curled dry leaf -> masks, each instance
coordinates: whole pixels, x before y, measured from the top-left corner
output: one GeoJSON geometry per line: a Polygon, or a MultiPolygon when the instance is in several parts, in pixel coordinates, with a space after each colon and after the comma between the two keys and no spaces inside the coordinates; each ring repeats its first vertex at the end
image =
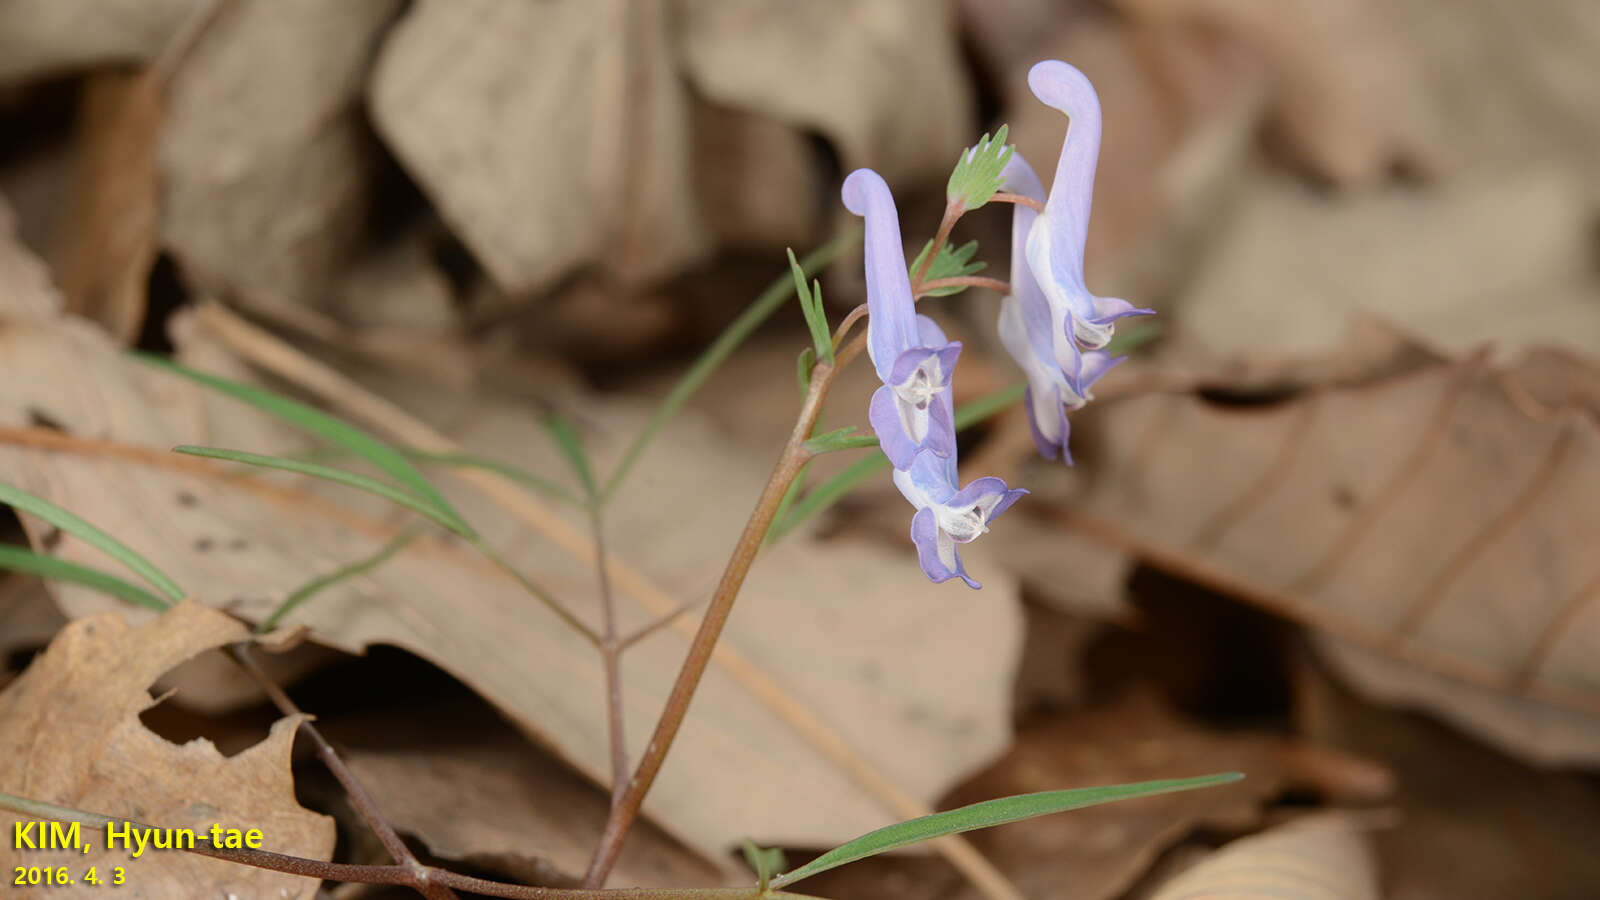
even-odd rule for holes
{"type": "Polygon", "coordinates": [[[835,145],[846,169],[871,165],[891,181],[946,177],[962,147],[972,140],[971,91],[961,64],[950,0],[884,0],[870,3],[828,0],[796,4],[775,0],[691,0],[683,4],[680,49],[686,71],[698,90],[716,103],[819,131],[835,145]]]}
{"type": "MultiPolygon", "coordinates": [[[[0,693],[0,790],[24,798],[169,828],[192,828],[198,835],[213,826],[261,831],[264,849],[311,858],[330,860],[335,838],[333,820],[301,808],[295,799],[289,761],[299,717],[280,719],[264,741],[228,759],[204,738],[177,747],[145,728],[138,715],[154,703],[147,689],[165,670],[202,652],[249,637],[242,624],[215,610],[187,601],[141,627],[130,626],[116,613],[85,617],[68,625],[24,674],[0,693]]],[[[84,828],[84,849],[24,850],[7,841],[0,853],[7,874],[14,865],[69,866],[77,885],[49,889],[50,897],[99,897],[111,882],[113,865],[126,869],[126,883],[116,891],[130,897],[231,896],[313,897],[319,881],[174,851],[152,851],[131,860],[129,850],[109,847],[101,832],[84,828]],[[100,888],[81,881],[90,865],[99,868],[100,888]]]]}
{"type": "Polygon", "coordinates": [[[1256,900],[1281,900],[1311,896],[1333,900],[1378,900],[1382,895],[1379,889],[1377,863],[1368,840],[1355,822],[1335,812],[1302,818],[1258,834],[1232,841],[1156,890],[1150,900],[1191,900],[1202,897],[1252,898],[1256,900]]]}
{"type": "Polygon", "coordinates": [[[1145,395],[1094,410],[1093,477],[1087,489],[1058,518],[1069,530],[1221,591],[1254,602],[1405,664],[1393,675],[1365,665],[1365,681],[1383,680],[1385,694],[1425,707],[1523,755],[1549,762],[1593,762],[1600,757],[1600,574],[1592,549],[1600,539],[1600,435],[1594,407],[1557,406],[1583,397],[1565,386],[1593,384],[1595,363],[1572,354],[1535,350],[1513,367],[1498,369],[1479,354],[1455,361],[1434,358],[1361,384],[1307,390],[1277,402],[1228,407],[1194,394],[1145,395]],[[1443,678],[1400,678],[1412,666],[1443,678]],[[1540,373],[1537,381],[1521,382],[1523,371],[1540,373]]]}
{"type": "Polygon", "coordinates": [[[172,77],[160,152],[163,183],[161,239],[205,291],[222,297],[238,291],[288,302],[315,304],[353,248],[370,200],[375,149],[361,111],[362,85],[378,40],[401,6],[398,0],[357,0],[332,4],[311,0],[241,0],[225,6],[172,77]]]}
{"type": "Polygon", "coordinates": [[[630,278],[654,277],[700,257],[708,248],[692,195],[690,101],[665,48],[664,10],[659,0],[632,4],[614,0],[556,0],[534,4],[493,0],[424,0],[415,4],[386,41],[369,89],[374,122],[387,144],[502,290],[517,297],[549,286],[578,266],[597,260],[630,278]]]}
{"type": "MultiPolygon", "coordinates": [[[[966,592],[931,590],[906,553],[859,546],[823,546],[793,540],[768,551],[755,567],[714,664],[646,808],[660,825],[713,858],[749,835],[765,843],[830,845],[898,818],[866,793],[824,740],[850,749],[906,796],[930,802],[960,774],[994,756],[1009,738],[1008,685],[1021,631],[1014,586],[996,571],[978,603],[966,592]],[[796,709],[812,717],[809,733],[796,724],[796,709]]],[[[48,497],[121,537],[197,594],[215,597],[247,619],[263,616],[304,580],[376,552],[399,525],[359,514],[291,483],[164,452],[172,444],[194,440],[233,445],[231,419],[206,416],[212,402],[196,386],[124,359],[89,329],[64,322],[47,328],[14,323],[0,332],[0,420],[12,426],[0,441],[0,478],[48,497]],[[14,429],[33,407],[45,410],[70,433],[14,429]]],[[[592,647],[481,557],[451,541],[423,537],[378,569],[321,594],[294,618],[312,626],[317,639],[351,651],[379,642],[403,646],[455,674],[596,781],[608,775],[601,667],[592,647]]],[[[707,597],[765,473],[765,453],[745,453],[691,422],[668,429],[611,506],[607,538],[611,549],[681,601],[707,597]]],[[[594,575],[587,562],[535,536],[501,507],[441,477],[441,485],[485,537],[580,615],[595,622],[594,575]]],[[[564,463],[527,408],[489,400],[472,401],[434,388],[425,408],[452,422],[467,447],[560,479],[564,463]]],[[[687,646],[683,632],[669,627],[631,649],[624,666],[627,734],[637,759],[687,646]]],[[[598,470],[607,470],[646,418],[646,409],[588,398],[581,413],[598,470]]],[[[658,614],[631,593],[619,597],[620,628],[626,633],[658,614]]],[[[106,600],[64,587],[58,595],[75,614],[106,607],[106,600]]],[[[79,562],[104,564],[70,537],[56,551],[79,562]]]]}
{"type": "Polygon", "coordinates": [[[213,0],[17,0],[0,4],[0,84],[55,75],[78,69],[109,64],[152,61],[191,14],[213,0]]]}

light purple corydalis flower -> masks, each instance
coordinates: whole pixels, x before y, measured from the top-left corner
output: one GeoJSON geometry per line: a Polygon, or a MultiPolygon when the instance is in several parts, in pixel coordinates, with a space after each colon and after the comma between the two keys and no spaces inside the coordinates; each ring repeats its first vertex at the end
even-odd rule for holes
{"type": "MultiPolygon", "coordinates": [[[[1089,292],[1084,282],[1084,253],[1101,133],[1101,113],[1097,94],[1086,76],[1076,68],[1056,59],[1035,64],[1027,75],[1030,88],[1039,100],[1069,116],[1069,125],[1044,213],[1035,220],[1026,239],[1026,260],[1052,311],[1052,328],[1061,333],[1052,337],[1073,340],[1087,350],[1099,350],[1110,340],[1116,320],[1127,316],[1149,314],[1154,310],[1136,308],[1124,299],[1099,297],[1089,292]]],[[[1066,364],[1067,353],[1059,340],[1053,340],[1055,356],[1080,396],[1085,386],[1081,376],[1066,364]]]]}
{"type": "MultiPolygon", "coordinates": [[[[898,469],[892,474],[895,484],[910,503],[917,508],[911,524],[911,536],[917,550],[920,565],[930,580],[937,584],[959,576],[970,588],[978,589],[982,586],[966,572],[956,545],[970,542],[988,530],[988,525],[1028,491],[1021,489],[1009,489],[1002,479],[992,476],[980,477],[958,490],[956,459],[922,451],[908,469],[898,469]]],[[[949,406],[950,397],[946,394],[938,401],[949,406]]]]}
{"type": "Polygon", "coordinates": [[[920,451],[947,458],[955,454],[954,427],[949,403],[936,402],[941,395],[948,398],[950,379],[962,345],[950,341],[930,318],[916,315],[895,205],[888,186],[875,171],[860,168],[846,178],[841,193],[846,208],[865,219],[864,249],[868,304],[868,353],[884,386],[872,395],[868,418],[884,452],[897,470],[909,467],[920,451]]]}
{"type": "MultiPolygon", "coordinates": [[[[1097,379],[1124,358],[1114,358],[1102,350],[1081,350],[1067,331],[1064,318],[1053,324],[1052,308],[1026,262],[1027,238],[1040,213],[1024,204],[1014,206],[1012,236],[1011,293],[1003,298],[997,330],[1003,344],[1025,374],[1028,384],[1025,399],[1033,439],[1041,455],[1052,460],[1059,454],[1067,464],[1073,464],[1068,445],[1070,427],[1066,413],[1084,406],[1093,397],[1089,390],[1097,379]]],[[[1037,175],[1020,154],[1014,153],[1002,174],[1007,190],[1042,200],[1045,192],[1037,175]]]]}

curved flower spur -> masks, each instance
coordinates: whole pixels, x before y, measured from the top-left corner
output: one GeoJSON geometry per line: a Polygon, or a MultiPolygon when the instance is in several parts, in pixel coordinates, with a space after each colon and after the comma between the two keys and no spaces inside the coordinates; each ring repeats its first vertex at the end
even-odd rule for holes
{"type": "Polygon", "coordinates": [[[949,341],[933,320],[916,314],[895,205],[889,187],[875,171],[860,168],[846,179],[841,192],[846,207],[865,218],[865,273],[868,297],[868,351],[884,385],[873,394],[868,417],[884,452],[895,468],[894,483],[917,510],[910,529],[924,573],[936,583],[959,577],[972,588],[982,587],[965,570],[955,544],[970,542],[988,530],[988,524],[1027,491],[1008,488],[999,477],[982,477],[962,488],[958,487],[951,379],[961,344],[949,341]]]}
{"type": "MultiPolygon", "coordinates": [[[[1100,350],[1111,340],[1116,320],[1129,316],[1153,314],[1153,309],[1137,308],[1124,299],[1098,297],[1087,290],[1084,277],[1084,253],[1101,133],[1101,113],[1097,94],[1084,73],[1064,62],[1049,59],[1032,66],[1027,82],[1037,99],[1069,116],[1068,130],[1045,207],[1028,230],[1025,245],[1026,266],[1041,289],[1049,308],[1051,345],[1055,359],[1074,393],[1082,398],[1089,383],[1111,365],[1109,361],[1084,359],[1083,350],[1100,350]]],[[[1018,191],[1038,200],[1044,196],[1036,175],[1032,180],[1033,194],[1019,178],[1018,191]]]]}
{"type": "Polygon", "coordinates": [[[929,317],[916,315],[896,209],[891,192],[881,176],[869,169],[858,169],[846,178],[841,191],[846,208],[865,219],[864,250],[868,313],[867,351],[884,386],[875,391],[869,406],[869,421],[885,454],[897,470],[908,467],[919,452],[928,451],[944,458],[955,455],[954,425],[948,405],[933,402],[938,395],[946,392],[962,345],[950,341],[929,317]]]}

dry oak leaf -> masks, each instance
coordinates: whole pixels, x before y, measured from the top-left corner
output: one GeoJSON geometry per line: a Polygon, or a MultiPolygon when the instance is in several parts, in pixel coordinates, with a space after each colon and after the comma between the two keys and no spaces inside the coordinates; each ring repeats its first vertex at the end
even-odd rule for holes
{"type": "Polygon", "coordinates": [[[891,181],[943,178],[972,139],[972,91],[961,63],[952,4],[947,0],[816,0],[801,4],[773,0],[686,0],[678,34],[684,67],[695,85],[710,101],[822,132],[838,150],[845,169],[871,165],[891,181]]]}
{"type": "MultiPolygon", "coordinates": [[[[768,550],[754,568],[722,642],[740,663],[714,662],[645,809],[663,828],[714,859],[747,836],[768,843],[828,845],[896,819],[796,723],[791,702],[908,796],[929,803],[962,774],[994,757],[1009,741],[1009,686],[1022,626],[1014,584],[995,571],[982,595],[930,588],[906,552],[792,540],[768,550]]],[[[38,407],[69,433],[8,430],[0,441],[0,478],[47,497],[124,539],[196,594],[218,597],[243,618],[263,617],[305,580],[376,552],[401,527],[391,508],[379,518],[354,511],[365,495],[308,490],[305,480],[254,475],[165,452],[173,444],[194,441],[234,446],[249,424],[206,415],[217,399],[189,383],[126,359],[84,323],[64,320],[50,327],[0,327],[0,425],[19,426],[38,407]]],[[[377,570],[329,589],[296,613],[321,641],[355,652],[375,642],[402,646],[453,673],[589,777],[604,784],[609,774],[602,669],[592,646],[480,556],[451,540],[423,537],[377,570]]],[[[606,535],[614,559],[622,557],[681,602],[708,596],[767,470],[763,453],[746,453],[686,418],[665,431],[614,501],[606,535]]],[[[532,534],[504,509],[442,476],[439,485],[488,541],[591,623],[598,619],[591,565],[532,534]]],[[[466,447],[558,478],[564,464],[529,407],[424,387],[434,417],[455,422],[454,431],[466,447]]],[[[633,758],[638,759],[688,644],[682,631],[669,627],[633,648],[625,660],[625,720],[633,758]]],[[[607,471],[648,416],[648,408],[591,397],[580,407],[597,469],[607,471]]],[[[71,614],[106,608],[112,601],[63,585],[57,594],[71,614]]],[[[625,633],[658,614],[625,593],[617,610],[625,633]]],[[[68,537],[54,551],[66,559],[103,565],[82,543],[68,537]]]]}
{"type": "Polygon", "coordinates": [[[1331,657],[1379,695],[1425,708],[1513,752],[1548,763],[1593,763],[1600,759],[1600,566],[1593,550],[1600,540],[1600,441],[1595,408],[1575,405],[1585,394],[1561,386],[1593,384],[1595,362],[1573,354],[1535,349],[1513,366],[1497,368],[1481,353],[1456,361],[1422,357],[1411,369],[1358,383],[1302,391],[1277,402],[1228,407],[1194,394],[1147,395],[1104,406],[1084,418],[1095,467],[1087,488],[1055,516],[1071,533],[1133,554],[1158,567],[1306,623],[1317,631],[1389,658],[1364,666],[1348,653],[1331,657]],[[1522,372],[1539,373],[1524,386],[1522,372]]]}
{"type": "Polygon", "coordinates": [[[1230,842],[1157,889],[1149,900],[1190,900],[1207,897],[1246,898],[1250,900],[1281,900],[1313,896],[1330,900],[1379,900],[1378,866],[1369,841],[1350,817],[1336,813],[1325,813],[1298,819],[1264,832],[1230,842]]]}
{"type": "Polygon", "coordinates": [[[661,1],[572,0],[526,3],[515,0],[420,0],[387,38],[369,88],[373,123],[391,149],[502,291],[519,297],[550,286],[578,266],[598,260],[629,279],[651,279],[695,260],[710,249],[694,203],[690,97],[670,58],[661,1]]]}
{"type": "Polygon", "coordinates": [[[352,0],[333,4],[312,0],[242,0],[226,4],[172,76],[159,155],[163,186],[161,240],[204,291],[225,297],[236,291],[286,302],[317,303],[335,273],[352,254],[372,197],[378,152],[361,110],[362,87],[379,39],[400,8],[399,0],[352,0]]]}
{"type": "MultiPolygon", "coordinates": [[[[302,809],[295,800],[290,764],[293,739],[302,717],[280,718],[264,741],[227,759],[205,738],[177,746],[146,729],[138,715],[155,703],[147,689],[164,671],[202,652],[249,638],[242,623],[197,603],[186,601],[145,625],[133,627],[115,613],[86,617],[69,624],[19,678],[0,694],[0,790],[17,796],[167,828],[190,828],[198,835],[217,823],[226,828],[260,830],[264,849],[321,860],[330,860],[335,839],[333,819],[302,809]]],[[[113,866],[125,869],[127,883],[115,889],[122,896],[153,898],[184,896],[313,897],[319,880],[253,868],[182,852],[149,850],[135,860],[124,847],[111,848],[99,830],[83,829],[84,849],[22,851],[9,841],[0,850],[0,860],[9,876],[14,865],[67,866],[78,884],[45,888],[41,897],[99,897],[111,882],[113,866]],[[96,866],[101,887],[85,884],[81,875],[96,866]]]]}

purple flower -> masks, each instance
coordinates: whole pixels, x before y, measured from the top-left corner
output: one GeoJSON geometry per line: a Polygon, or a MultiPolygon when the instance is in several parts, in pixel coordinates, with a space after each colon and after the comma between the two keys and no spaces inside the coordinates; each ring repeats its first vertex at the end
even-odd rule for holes
{"type": "Polygon", "coordinates": [[[950,378],[962,345],[949,341],[932,320],[916,314],[893,197],[884,179],[871,169],[858,169],[845,180],[841,194],[848,210],[865,218],[864,250],[868,303],[868,353],[884,385],[872,396],[868,418],[884,452],[897,470],[909,467],[920,451],[928,451],[944,459],[955,454],[954,427],[949,404],[937,402],[940,395],[948,398],[950,378]]]}
{"type": "MultiPolygon", "coordinates": [[[[998,325],[1000,340],[1027,376],[1028,386],[1025,398],[1033,438],[1042,456],[1052,460],[1059,454],[1069,465],[1073,462],[1068,447],[1070,428],[1066,413],[1084,406],[1092,397],[1089,391],[1095,381],[1123,358],[1114,358],[1102,350],[1081,350],[1065,328],[1066,320],[1056,318],[1043,290],[1027,266],[1026,251],[1029,234],[1040,214],[1029,206],[1018,204],[1014,208],[1012,236],[1011,294],[1003,298],[998,325]]],[[[1019,154],[1014,154],[1003,172],[1007,189],[1042,201],[1045,192],[1035,172],[1019,154]]]]}
{"type": "Polygon", "coordinates": [[[1149,314],[1154,310],[1137,308],[1123,299],[1098,297],[1088,291],[1083,276],[1084,253],[1101,133],[1100,105],[1095,90],[1083,72],[1064,62],[1049,59],[1033,66],[1028,75],[1029,86],[1040,101],[1068,115],[1070,122],[1044,212],[1031,224],[1025,244],[1027,262],[1050,307],[1054,354],[1078,395],[1084,394],[1084,376],[1093,368],[1085,364],[1083,371],[1068,363],[1074,349],[1062,345],[1075,342],[1087,350],[1099,350],[1110,340],[1116,320],[1127,316],[1149,314]]]}
{"type": "Polygon", "coordinates": [[[956,545],[970,542],[988,530],[988,525],[1028,491],[1010,488],[998,477],[980,477],[958,490],[955,457],[940,457],[930,452],[919,453],[908,469],[897,469],[893,475],[894,482],[906,499],[917,508],[911,524],[911,537],[917,549],[920,566],[932,582],[939,583],[958,577],[975,589],[982,586],[967,574],[956,545]]]}

